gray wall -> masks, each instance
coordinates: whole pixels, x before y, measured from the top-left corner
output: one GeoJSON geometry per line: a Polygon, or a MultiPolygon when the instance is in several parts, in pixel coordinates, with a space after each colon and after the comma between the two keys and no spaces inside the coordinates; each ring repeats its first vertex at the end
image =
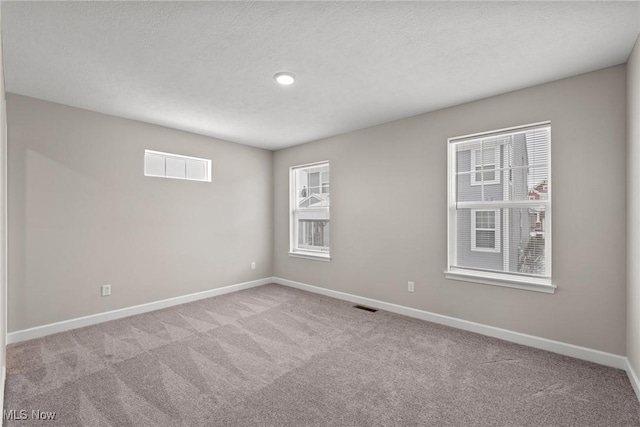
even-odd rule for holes
{"type": "Polygon", "coordinates": [[[622,65],[606,69],[298,146],[276,152],[274,159],[274,273],[278,277],[407,306],[622,355],[626,352],[625,220],[626,68],[622,65]],[[447,151],[447,138],[546,120],[552,120],[553,210],[553,279],[559,290],[553,295],[444,279],[447,251],[447,151]],[[288,170],[290,166],[322,160],[331,161],[332,208],[331,215],[331,263],[288,257],[288,170]],[[408,280],[415,281],[415,293],[407,293],[408,280]]]}
{"type": "Polygon", "coordinates": [[[273,239],[272,226],[272,152],[12,94],[8,94],[8,158],[9,242],[8,329],[12,331],[271,276],[273,239]],[[212,183],[145,177],[143,173],[144,149],[149,149],[212,159],[212,183]],[[112,297],[100,297],[99,285],[112,284],[112,297]],[[249,269],[252,261],[258,262],[256,271],[249,269]]]}
{"type": "Polygon", "coordinates": [[[640,38],[636,44],[627,65],[627,86],[628,90],[627,101],[628,152],[627,161],[627,197],[628,252],[627,257],[628,284],[627,305],[627,357],[636,374],[640,374],[640,38]]]}
{"type": "MultiPolygon", "coordinates": [[[[626,354],[625,265],[625,125],[626,73],[623,65],[271,153],[214,139],[14,95],[8,94],[9,136],[9,332],[17,330],[274,275],[289,279],[619,354],[626,354]],[[446,138],[545,120],[552,120],[554,282],[560,287],[555,295],[446,280],[442,273],[446,266],[446,138]],[[321,160],[332,161],[332,261],[328,263],[288,257],[288,167],[321,160]],[[145,148],[213,159],[212,184],[143,177],[143,153],[145,148]],[[99,297],[99,284],[112,283],[113,296],[99,297]],[[406,292],[406,281],[416,281],[416,293],[406,292]],[[249,270],[250,261],[257,261],[257,271],[249,270]]],[[[629,260],[629,356],[640,371],[640,273],[629,260]]],[[[638,116],[638,46],[629,67],[629,118],[638,116]]],[[[629,168],[630,213],[640,211],[640,193],[630,182],[639,182],[637,167],[629,168]]],[[[629,121],[629,158],[640,161],[637,121],[629,121]]],[[[640,244],[639,228],[631,222],[630,257],[640,244]]]]}

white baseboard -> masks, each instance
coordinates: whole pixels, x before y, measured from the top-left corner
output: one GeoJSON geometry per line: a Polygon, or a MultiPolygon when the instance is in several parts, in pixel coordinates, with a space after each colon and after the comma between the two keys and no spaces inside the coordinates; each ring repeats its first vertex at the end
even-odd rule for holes
{"type": "MultiPolygon", "coordinates": [[[[276,277],[265,278],[158,301],[97,314],[54,323],[9,333],[7,335],[7,345],[99,323],[157,310],[207,298],[251,288],[271,283],[275,283],[363,305],[476,333],[592,362],[607,366],[625,370],[638,399],[640,400],[640,380],[626,357],[575,345],[547,339],[426,311],[328,289],[276,277]]],[[[2,409],[4,384],[6,379],[6,368],[2,367],[1,374],[0,407],[2,409]]]]}
{"type": "Polygon", "coordinates": [[[271,282],[335,298],[387,311],[444,325],[532,347],[620,369],[627,370],[628,362],[626,357],[588,348],[539,337],[451,317],[421,310],[377,300],[328,289],[280,278],[275,276],[271,282]]]}
{"type": "Polygon", "coordinates": [[[626,371],[632,386],[635,392],[638,399],[639,401],[640,399],[640,380],[637,375],[635,371],[626,357],[626,371]]]}
{"type": "Polygon", "coordinates": [[[267,284],[273,282],[271,277],[227,286],[167,299],[87,316],[67,320],[13,332],[7,333],[7,344],[11,344],[24,341],[99,323],[157,310],[211,297],[238,291],[267,284]]]}

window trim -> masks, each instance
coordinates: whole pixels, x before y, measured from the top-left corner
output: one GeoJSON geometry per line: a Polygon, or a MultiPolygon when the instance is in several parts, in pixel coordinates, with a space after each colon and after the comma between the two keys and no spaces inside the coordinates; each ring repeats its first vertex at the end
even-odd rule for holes
{"type": "Polygon", "coordinates": [[[501,232],[500,209],[471,209],[471,251],[490,253],[501,253],[501,232]],[[476,228],[476,214],[479,212],[493,212],[495,216],[494,229],[484,228],[476,228]],[[492,248],[476,247],[477,236],[477,231],[495,231],[494,240],[494,247],[492,248]]]}
{"type": "Polygon", "coordinates": [[[482,274],[477,274],[480,272],[454,268],[444,271],[446,279],[489,285],[519,289],[553,294],[558,287],[545,278],[529,277],[520,278],[518,275],[510,275],[502,273],[482,272],[482,274]]]}
{"type": "MultiPolygon", "coordinates": [[[[547,208],[548,221],[545,225],[547,232],[545,240],[545,250],[549,255],[547,262],[547,269],[548,277],[524,276],[516,274],[501,272],[494,272],[464,269],[452,266],[452,260],[457,259],[456,246],[451,244],[452,236],[457,236],[456,225],[451,211],[456,207],[452,203],[455,199],[455,180],[450,179],[451,171],[455,171],[455,157],[452,151],[452,144],[480,138],[486,138],[507,133],[523,133],[528,130],[545,127],[549,127],[548,165],[548,183],[552,183],[552,167],[551,144],[552,136],[551,121],[543,121],[529,124],[464,135],[447,139],[447,251],[447,268],[444,272],[446,279],[505,287],[554,294],[557,287],[553,282],[552,269],[552,185],[548,185],[547,200],[521,201],[524,206],[535,202],[547,208]]],[[[480,210],[489,210],[483,207],[479,207],[480,210]]]]}
{"type": "MultiPolygon", "coordinates": [[[[330,262],[331,258],[331,248],[329,244],[329,252],[319,251],[311,249],[299,249],[297,246],[298,237],[296,195],[295,171],[299,169],[303,169],[327,165],[330,172],[330,160],[322,161],[298,165],[289,167],[289,228],[290,242],[288,256],[292,257],[320,261],[330,262]]],[[[310,211],[315,210],[329,211],[329,217],[328,222],[331,222],[330,212],[331,210],[331,203],[326,209],[322,208],[310,209],[310,211]]],[[[320,171],[319,182],[320,191],[322,191],[322,174],[320,171]]],[[[329,177],[329,188],[331,186],[329,177]]]]}

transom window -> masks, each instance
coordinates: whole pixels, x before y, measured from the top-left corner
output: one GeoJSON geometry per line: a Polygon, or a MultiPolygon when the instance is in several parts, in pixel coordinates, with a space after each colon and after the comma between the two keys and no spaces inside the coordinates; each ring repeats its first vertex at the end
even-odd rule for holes
{"type": "Polygon", "coordinates": [[[149,150],[145,150],[144,165],[144,175],[150,177],[156,177],[186,180],[211,182],[211,160],[149,150]]]}
{"type": "Polygon", "coordinates": [[[449,223],[448,230],[448,268],[446,274],[448,278],[512,287],[553,292],[555,287],[551,282],[551,224],[550,123],[538,124],[458,138],[449,139],[448,196],[449,223]]]}
{"type": "Polygon", "coordinates": [[[290,168],[290,205],[291,209],[290,224],[290,255],[325,260],[330,259],[330,171],[328,162],[322,162],[313,164],[297,166],[290,168]]]}

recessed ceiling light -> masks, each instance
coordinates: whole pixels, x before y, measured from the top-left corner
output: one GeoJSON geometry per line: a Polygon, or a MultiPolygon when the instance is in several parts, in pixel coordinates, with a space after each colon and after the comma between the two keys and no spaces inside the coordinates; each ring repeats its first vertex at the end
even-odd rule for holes
{"type": "Polygon", "coordinates": [[[293,73],[285,72],[281,72],[276,74],[275,74],[274,78],[279,84],[284,85],[290,85],[294,83],[295,81],[295,76],[293,73]]]}

